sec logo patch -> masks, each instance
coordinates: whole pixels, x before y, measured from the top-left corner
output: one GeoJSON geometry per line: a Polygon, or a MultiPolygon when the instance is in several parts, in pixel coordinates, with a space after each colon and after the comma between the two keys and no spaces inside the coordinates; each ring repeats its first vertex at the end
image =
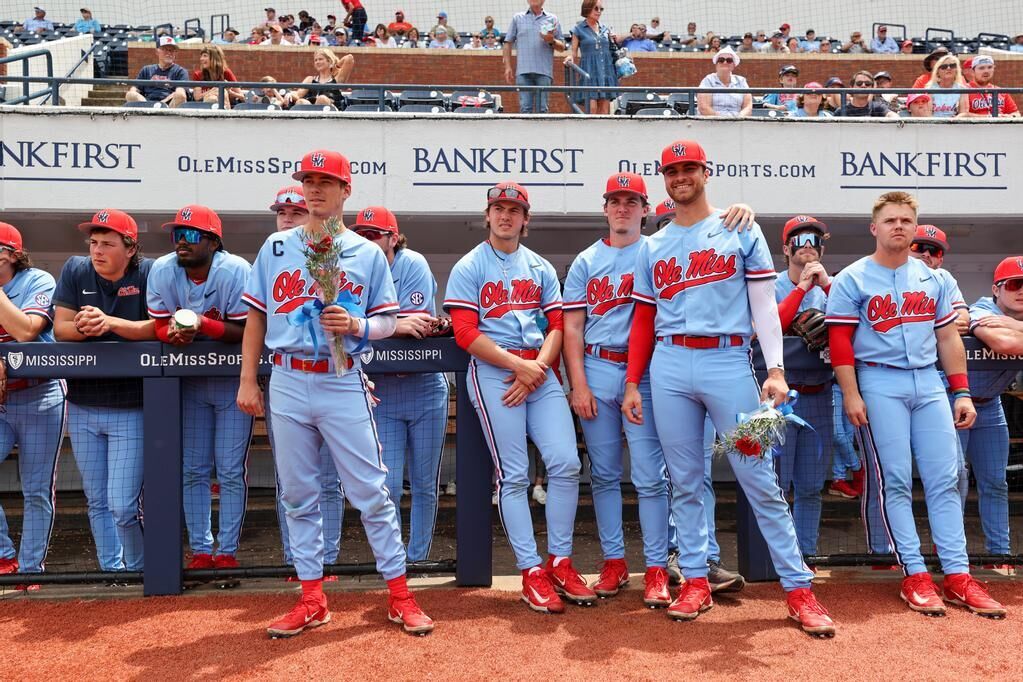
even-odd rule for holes
{"type": "Polygon", "coordinates": [[[417,305],[422,305],[425,299],[424,294],[418,291],[414,291],[410,296],[410,300],[412,304],[417,305]]]}
{"type": "Polygon", "coordinates": [[[51,301],[50,297],[44,293],[40,293],[35,296],[34,300],[36,304],[40,306],[45,307],[49,306],[51,301]]]}

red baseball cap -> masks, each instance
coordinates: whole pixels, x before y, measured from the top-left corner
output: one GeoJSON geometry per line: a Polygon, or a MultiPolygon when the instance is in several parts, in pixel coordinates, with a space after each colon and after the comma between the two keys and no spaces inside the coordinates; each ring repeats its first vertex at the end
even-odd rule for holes
{"type": "Polygon", "coordinates": [[[790,24],[786,23],[784,23],[778,28],[783,31],[791,29],[790,24]]]}
{"type": "Polygon", "coordinates": [[[655,217],[658,218],[670,214],[674,214],[676,207],[675,202],[669,198],[657,206],[655,210],[655,217]]]}
{"type": "Polygon", "coordinates": [[[131,216],[124,212],[116,209],[103,209],[95,213],[91,221],[79,224],[78,228],[84,232],[88,232],[95,228],[110,230],[134,240],[138,239],[138,230],[136,222],[131,216]]]}
{"type": "Polygon", "coordinates": [[[605,200],[613,194],[622,193],[628,193],[640,196],[646,201],[648,197],[645,182],[642,177],[637,174],[629,172],[625,172],[612,175],[608,178],[606,185],[606,190],[603,196],[605,200]]]}
{"type": "Polygon", "coordinates": [[[809,215],[797,215],[786,222],[782,231],[782,242],[786,243],[791,233],[797,231],[808,229],[814,229],[822,234],[830,234],[827,225],[821,221],[809,215]]]}
{"type": "Polygon", "coordinates": [[[315,150],[308,153],[302,158],[299,171],[294,172],[292,176],[294,180],[301,182],[306,175],[312,173],[319,173],[338,180],[351,186],[351,172],[349,160],[340,153],[328,150],[315,150]]]}
{"type": "Polygon", "coordinates": [[[917,228],[913,243],[928,243],[939,247],[945,251],[949,251],[949,246],[945,232],[935,226],[920,224],[917,228]]]}
{"type": "Polygon", "coordinates": [[[287,206],[293,206],[308,211],[305,201],[303,189],[301,185],[295,185],[281,188],[275,196],[275,202],[270,206],[270,210],[276,212],[287,206]]]}
{"type": "Polygon", "coordinates": [[[677,140],[663,149],[661,156],[660,173],[666,167],[681,163],[691,162],[700,164],[707,168],[707,159],[705,151],[700,144],[692,140],[677,140]]]}
{"type": "Polygon", "coordinates": [[[963,62],[961,66],[962,69],[972,69],[973,67],[973,57],[970,57],[963,62]]]}
{"type": "Polygon", "coordinates": [[[993,283],[997,284],[1006,280],[1023,278],[1023,256],[1011,256],[1001,261],[994,270],[993,283]]]}
{"type": "Polygon", "coordinates": [[[361,229],[372,229],[381,232],[396,234],[398,233],[398,226],[396,218],[390,210],[382,206],[371,206],[365,208],[357,214],[354,225],[352,225],[352,229],[356,230],[361,229]]]}
{"type": "Polygon", "coordinates": [[[23,251],[23,244],[22,237],[18,229],[11,224],[0,222],[0,247],[10,248],[16,251],[23,251]]]}
{"type": "Polygon", "coordinates": [[[490,188],[487,193],[488,203],[488,207],[493,204],[502,201],[509,201],[520,204],[525,207],[527,211],[530,209],[528,194],[524,187],[514,182],[501,182],[490,188]]]}
{"type": "Polygon", "coordinates": [[[179,210],[174,221],[164,223],[162,227],[169,230],[175,227],[189,227],[213,234],[222,239],[222,223],[218,215],[210,208],[200,205],[188,205],[179,210]]]}

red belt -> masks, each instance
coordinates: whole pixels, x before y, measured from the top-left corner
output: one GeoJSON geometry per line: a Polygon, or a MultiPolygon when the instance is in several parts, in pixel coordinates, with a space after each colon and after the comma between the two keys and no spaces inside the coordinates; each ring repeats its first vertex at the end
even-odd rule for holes
{"type": "Polygon", "coordinates": [[[725,336],[703,336],[681,335],[657,337],[657,342],[664,341],[672,345],[681,346],[692,349],[712,349],[722,347],[722,341],[724,341],[724,346],[729,347],[742,346],[745,341],[744,337],[735,335],[725,336]]]}
{"type": "Polygon", "coordinates": [[[584,349],[586,353],[599,358],[619,363],[626,363],[628,360],[628,351],[615,351],[602,348],[595,349],[593,345],[586,345],[584,349]]]}
{"type": "Polygon", "coordinates": [[[9,392],[13,392],[37,386],[44,381],[37,379],[20,379],[18,380],[9,380],[6,385],[6,390],[9,392]]]}
{"type": "Polygon", "coordinates": [[[539,349],[504,349],[509,353],[523,359],[530,360],[536,360],[539,355],[539,349]]]}
{"type": "MultiPolygon", "coordinates": [[[[329,359],[320,360],[304,359],[292,357],[289,360],[289,365],[292,370],[314,373],[327,373],[331,371],[329,359]]],[[[280,354],[276,352],[273,356],[273,364],[279,366],[284,366],[284,357],[280,354]]],[[[346,369],[352,369],[354,362],[350,355],[347,358],[346,369]]]]}
{"type": "Polygon", "coordinates": [[[805,395],[819,394],[830,387],[830,383],[822,383],[824,384],[811,385],[789,384],[789,388],[805,395]]]}

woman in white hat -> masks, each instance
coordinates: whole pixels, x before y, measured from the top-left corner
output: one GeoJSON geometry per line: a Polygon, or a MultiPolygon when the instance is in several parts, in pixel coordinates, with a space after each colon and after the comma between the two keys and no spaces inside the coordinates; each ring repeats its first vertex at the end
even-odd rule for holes
{"type": "Polygon", "coordinates": [[[739,93],[727,92],[728,88],[749,88],[745,77],[734,74],[734,69],[740,64],[740,58],[729,46],[714,53],[712,60],[716,71],[704,77],[700,84],[700,88],[720,88],[723,92],[697,95],[698,113],[702,116],[727,116],[731,117],[752,115],[752,95],[748,93],[739,93]]]}

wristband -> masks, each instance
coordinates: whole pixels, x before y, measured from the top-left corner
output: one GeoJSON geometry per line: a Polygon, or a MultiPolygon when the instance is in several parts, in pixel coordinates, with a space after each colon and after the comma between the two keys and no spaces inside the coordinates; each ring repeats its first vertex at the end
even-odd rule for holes
{"type": "Polygon", "coordinates": [[[954,392],[958,392],[960,390],[964,390],[969,394],[969,388],[968,375],[965,373],[960,373],[956,374],[951,374],[947,375],[949,386],[954,392]]]}
{"type": "Polygon", "coordinates": [[[965,398],[972,398],[971,392],[967,389],[958,389],[953,391],[953,395],[954,399],[965,398]]]}

